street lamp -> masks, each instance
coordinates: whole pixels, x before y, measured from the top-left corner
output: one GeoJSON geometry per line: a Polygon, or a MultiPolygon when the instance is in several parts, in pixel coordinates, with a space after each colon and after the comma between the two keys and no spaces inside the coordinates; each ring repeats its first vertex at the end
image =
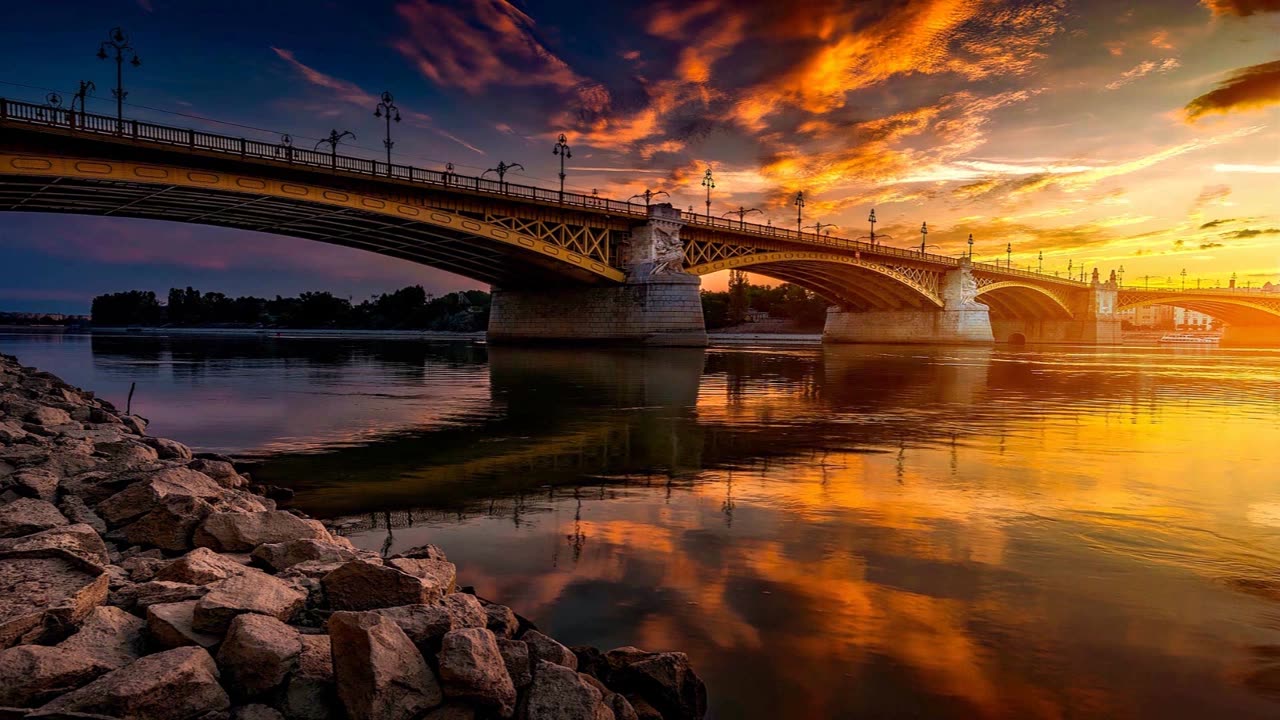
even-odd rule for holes
{"type": "Polygon", "coordinates": [[[443,174],[443,180],[446,185],[450,185],[456,176],[455,165],[451,162],[446,162],[443,174]]]}
{"type": "Polygon", "coordinates": [[[740,206],[739,210],[733,210],[725,212],[722,216],[735,215],[739,217],[740,221],[740,229],[745,229],[745,217],[746,215],[754,212],[763,214],[763,212],[757,208],[746,209],[740,206]]]}
{"type": "Polygon", "coordinates": [[[91,81],[80,80],[79,83],[79,88],[73,97],[70,108],[73,120],[76,112],[76,104],[79,103],[81,120],[81,125],[85,124],[83,119],[86,112],[85,103],[87,95],[92,92],[96,91],[96,85],[91,81]]]}
{"type": "Polygon", "coordinates": [[[1180,273],[1181,277],[1181,288],[1184,292],[1186,288],[1186,277],[1187,273],[1185,268],[1183,268],[1180,273]]]}
{"type": "Polygon", "coordinates": [[[135,67],[140,66],[141,62],[133,47],[129,43],[128,37],[120,27],[115,27],[109,32],[107,40],[101,42],[97,55],[99,59],[105,60],[109,58],[108,47],[114,51],[114,57],[117,67],[117,86],[112,92],[117,101],[117,131],[123,133],[123,101],[127,94],[122,85],[122,69],[124,58],[126,54],[131,57],[130,64],[135,67]]]}
{"type": "Polygon", "coordinates": [[[834,224],[826,224],[821,222],[817,222],[813,225],[803,229],[815,229],[815,235],[823,235],[823,228],[827,229],[826,235],[830,236],[830,229],[838,226],[834,224]]]}
{"type": "Polygon", "coordinates": [[[1038,252],[1038,258],[1037,273],[1042,275],[1043,271],[1043,251],[1038,252]]]}
{"type": "Polygon", "coordinates": [[[315,148],[317,151],[322,144],[329,144],[331,148],[331,167],[336,170],[336,159],[337,155],[336,150],[339,144],[343,138],[349,136],[355,141],[356,137],[351,131],[343,131],[340,133],[334,128],[328,137],[317,142],[315,148]]]}
{"type": "Polygon", "coordinates": [[[397,124],[402,120],[398,108],[394,103],[394,96],[388,91],[384,91],[380,97],[380,101],[375,109],[375,117],[385,117],[386,123],[386,132],[384,142],[387,158],[387,167],[388,176],[391,177],[391,151],[394,143],[391,139],[391,124],[394,114],[394,120],[397,124]]]}
{"type": "Polygon", "coordinates": [[[708,222],[710,222],[711,216],[711,191],[716,187],[712,173],[712,169],[708,166],[702,180],[702,186],[706,188],[706,205],[708,222]]]}
{"type": "Polygon", "coordinates": [[[1122,264],[1118,270],[1117,275],[1119,284],[1123,286],[1123,281],[1125,270],[1124,266],[1122,264]]]}
{"type": "Polygon", "coordinates": [[[927,226],[927,222],[922,222],[921,231],[921,247],[920,251],[923,256],[926,250],[926,240],[928,231],[927,226]]]}
{"type": "Polygon", "coordinates": [[[971,232],[968,237],[968,258],[971,263],[973,256],[973,252],[974,238],[971,232]]]}
{"type": "Polygon", "coordinates": [[[567,143],[567,138],[565,134],[561,133],[556,144],[553,148],[553,155],[559,156],[560,162],[560,168],[559,177],[560,183],[559,196],[560,202],[564,202],[565,182],[566,175],[565,170],[565,160],[572,158],[570,146],[567,143]]]}
{"type": "Polygon", "coordinates": [[[1007,244],[1007,249],[1006,269],[1011,269],[1011,242],[1007,244]]]}
{"type": "Polygon", "coordinates": [[[797,233],[802,234],[802,212],[805,205],[805,201],[803,191],[799,191],[794,200],[794,204],[797,209],[797,233]]]}
{"type": "Polygon", "coordinates": [[[875,225],[877,221],[876,218],[874,208],[872,208],[869,215],[870,229],[870,233],[869,237],[871,245],[874,247],[876,244],[875,225]]]}
{"type": "Polygon", "coordinates": [[[524,167],[518,163],[514,163],[508,164],[502,161],[500,161],[495,168],[488,169],[482,173],[481,178],[491,172],[498,174],[501,190],[505,193],[505,174],[512,169],[518,168],[523,171],[524,167]]]}
{"type": "Polygon", "coordinates": [[[634,195],[628,198],[628,205],[633,198],[642,197],[644,200],[646,209],[648,209],[653,198],[657,197],[659,195],[667,196],[669,199],[669,194],[665,191],[654,191],[647,189],[642,193],[634,195]]]}

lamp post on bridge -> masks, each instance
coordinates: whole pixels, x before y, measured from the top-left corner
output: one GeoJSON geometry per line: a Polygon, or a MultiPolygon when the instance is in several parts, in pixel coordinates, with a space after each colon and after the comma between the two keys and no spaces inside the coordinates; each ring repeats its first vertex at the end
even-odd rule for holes
{"type": "Polygon", "coordinates": [[[391,124],[394,114],[394,122],[399,123],[401,119],[398,107],[394,103],[394,96],[388,91],[384,91],[380,97],[380,101],[375,109],[375,117],[385,117],[386,125],[384,144],[386,149],[387,165],[387,175],[391,177],[391,151],[394,144],[391,138],[391,124]]]}
{"type": "Polygon", "coordinates": [[[1125,272],[1125,269],[1123,265],[1121,265],[1118,270],[1117,274],[1118,280],[1118,285],[1123,285],[1123,280],[1125,272]]]}
{"type": "Polygon", "coordinates": [[[1011,270],[1011,253],[1012,249],[1011,246],[1011,242],[1007,244],[1006,252],[1007,250],[1006,269],[1011,270]]]}
{"type": "Polygon", "coordinates": [[[443,174],[443,180],[446,186],[451,184],[456,176],[455,165],[451,162],[446,162],[443,174]]]}
{"type": "Polygon", "coordinates": [[[1185,292],[1186,286],[1186,277],[1187,273],[1185,268],[1183,268],[1180,273],[1181,277],[1181,290],[1185,292]]]}
{"type": "Polygon", "coordinates": [[[107,40],[101,42],[97,55],[99,59],[105,60],[109,58],[108,47],[114,51],[114,57],[117,67],[117,84],[113,94],[117,101],[117,132],[123,133],[123,101],[128,93],[123,89],[122,78],[122,68],[126,54],[131,57],[130,64],[134,67],[141,66],[141,61],[134,48],[130,45],[128,37],[121,27],[115,27],[109,32],[107,40]]]}
{"type": "Polygon", "coordinates": [[[1038,255],[1037,274],[1043,274],[1043,251],[1039,251],[1038,255]]]}
{"type": "Polygon", "coordinates": [[[870,228],[870,234],[867,236],[863,236],[857,239],[868,239],[873,249],[877,244],[877,238],[887,238],[892,239],[892,236],[882,234],[878,236],[875,232],[875,225],[877,221],[875,214],[874,207],[870,212],[869,216],[870,228]]]}
{"type": "Polygon", "coordinates": [[[525,169],[520,163],[514,163],[508,164],[500,160],[496,167],[486,170],[481,176],[482,178],[490,172],[496,173],[498,175],[501,192],[505,192],[505,174],[512,169],[518,168],[523,171],[525,169]]]}
{"type": "Polygon", "coordinates": [[[928,232],[927,225],[927,221],[922,223],[921,230],[921,247],[920,251],[923,256],[926,251],[926,240],[928,232]]]}
{"type": "Polygon", "coordinates": [[[838,227],[836,224],[828,224],[820,222],[816,222],[814,225],[805,227],[804,229],[815,229],[815,236],[822,236],[824,227],[827,230],[826,235],[830,236],[830,229],[838,227]]]}
{"type": "Polygon", "coordinates": [[[706,213],[709,224],[711,220],[711,191],[716,187],[711,169],[708,165],[701,184],[706,190],[706,213]]]}
{"type": "Polygon", "coordinates": [[[73,120],[75,116],[77,103],[79,103],[79,110],[82,126],[84,123],[84,117],[86,113],[85,103],[88,94],[92,92],[96,91],[96,85],[91,81],[80,80],[79,87],[73,98],[70,106],[70,110],[73,120]]]}
{"type": "Polygon", "coordinates": [[[799,191],[794,200],[794,204],[797,209],[797,234],[802,234],[802,212],[805,205],[805,200],[803,191],[799,191]]]}
{"type": "Polygon", "coordinates": [[[315,149],[319,149],[322,144],[329,144],[331,149],[331,167],[336,170],[336,166],[337,148],[343,138],[348,136],[355,140],[356,138],[355,134],[350,131],[343,131],[340,133],[334,128],[328,137],[320,140],[316,144],[315,149]]]}
{"type": "Polygon", "coordinates": [[[639,197],[644,198],[646,210],[650,207],[651,201],[654,198],[660,195],[667,196],[669,199],[669,194],[665,191],[653,191],[647,188],[643,193],[637,194],[630,197],[627,201],[629,205],[631,200],[639,197]]]}
{"type": "Polygon", "coordinates": [[[560,164],[559,179],[560,183],[559,190],[559,200],[563,204],[565,189],[565,161],[572,157],[570,147],[567,142],[567,136],[562,132],[558,138],[557,142],[553,148],[553,155],[559,156],[560,164]]]}
{"type": "Polygon", "coordinates": [[[740,223],[740,229],[745,229],[745,217],[746,215],[754,212],[764,214],[761,210],[757,208],[746,209],[740,206],[739,210],[733,210],[725,212],[722,216],[735,215],[739,217],[740,223]]]}
{"type": "Polygon", "coordinates": [[[971,263],[973,256],[973,252],[974,238],[971,232],[968,237],[968,258],[971,263]]]}

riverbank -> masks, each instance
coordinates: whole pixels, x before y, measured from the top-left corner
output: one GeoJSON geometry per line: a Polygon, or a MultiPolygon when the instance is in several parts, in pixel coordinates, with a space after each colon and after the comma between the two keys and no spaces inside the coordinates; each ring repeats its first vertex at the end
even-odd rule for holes
{"type": "Polygon", "coordinates": [[[706,713],[706,690],[683,653],[563,646],[506,607],[470,594],[440,548],[425,544],[388,557],[362,550],[320,522],[277,507],[288,491],[256,485],[224,457],[194,453],[181,443],[145,435],[146,422],[45,372],[23,367],[13,357],[0,355],[0,718],[85,717],[155,720],[296,718],[303,720],[518,717],[526,720],[700,718],[706,713]]]}

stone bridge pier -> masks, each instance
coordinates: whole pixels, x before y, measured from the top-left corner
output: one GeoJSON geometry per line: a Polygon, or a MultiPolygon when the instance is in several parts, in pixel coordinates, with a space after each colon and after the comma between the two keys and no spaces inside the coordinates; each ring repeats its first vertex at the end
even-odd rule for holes
{"type": "Polygon", "coordinates": [[[1122,344],[1121,322],[1116,313],[1118,286],[1114,274],[1107,282],[1101,282],[1096,268],[1089,288],[1072,293],[1070,300],[1071,317],[1039,317],[1032,315],[1017,317],[992,317],[992,328],[996,343],[1020,344],[1031,343],[1102,345],[1122,344]]]}
{"type": "Polygon", "coordinates": [[[988,306],[976,301],[977,287],[970,264],[967,260],[944,276],[939,288],[943,307],[852,312],[834,306],[828,310],[822,341],[829,343],[907,343],[930,344],[992,344],[993,338],[988,306]]]}
{"type": "Polygon", "coordinates": [[[679,233],[684,224],[680,212],[668,204],[651,205],[647,221],[632,228],[629,237],[618,244],[616,265],[628,275],[625,284],[611,286],[514,289],[493,288],[487,340],[497,343],[586,342],[665,346],[706,346],[707,340],[700,296],[700,278],[683,271],[685,252],[679,233]]]}

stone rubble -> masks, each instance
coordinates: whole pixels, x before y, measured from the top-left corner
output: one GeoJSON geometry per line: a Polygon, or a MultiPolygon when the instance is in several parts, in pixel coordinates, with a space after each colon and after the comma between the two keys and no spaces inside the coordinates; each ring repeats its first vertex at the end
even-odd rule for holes
{"type": "Polygon", "coordinates": [[[506,607],[458,590],[457,569],[436,545],[424,545],[387,558],[362,550],[301,513],[277,509],[275,499],[288,499],[288,490],[254,485],[224,456],[196,454],[179,442],[145,435],[146,421],[0,354],[0,718],[79,718],[159,720],[624,720],[647,718],[698,720],[706,713],[706,690],[683,653],[567,648],[506,607]]]}

